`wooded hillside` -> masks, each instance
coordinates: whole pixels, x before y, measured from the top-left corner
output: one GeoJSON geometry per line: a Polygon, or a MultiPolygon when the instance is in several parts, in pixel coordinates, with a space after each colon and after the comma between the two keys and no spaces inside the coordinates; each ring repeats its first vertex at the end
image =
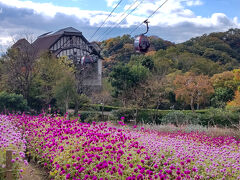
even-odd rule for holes
{"type": "Polygon", "coordinates": [[[239,69],[240,59],[240,29],[231,29],[226,32],[213,33],[199,37],[193,38],[183,43],[177,44],[167,41],[155,36],[149,37],[151,46],[147,54],[143,54],[135,53],[133,45],[134,39],[128,35],[109,39],[105,41],[101,42],[102,54],[105,60],[103,64],[104,66],[104,77],[109,80],[113,88],[113,95],[121,101],[121,105],[128,106],[133,106],[167,109],[171,108],[182,109],[190,109],[202,108],[212,106],[217,107],[224,106],[229,102],[234,99],[234,93],[239,85],[239,83],[236,77],[238,71],[233,69],[239,69]],[[219,83],[223,85],[215,85],[219,83]]]}

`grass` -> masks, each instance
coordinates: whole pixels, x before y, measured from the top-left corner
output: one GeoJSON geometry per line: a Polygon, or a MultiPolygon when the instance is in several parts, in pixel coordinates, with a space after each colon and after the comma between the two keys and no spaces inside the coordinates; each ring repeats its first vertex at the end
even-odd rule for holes
{"type": "Polygon", "coordinates": [[[230,136],[234,137],[239,140],[240,140],[240,130],[238,129],[227,128],[211,127],[206,127],[199,125],[184,125],[176,127],[176,126],[171,124],[163,125],[146,124],[142,124],[144,125],[140,125],[146,129],[153,130],[161,132],[175,132],[179,131],[186,132],[197,132],[204,133],[210,136],[216,137],[221,136],[230,136]]]}

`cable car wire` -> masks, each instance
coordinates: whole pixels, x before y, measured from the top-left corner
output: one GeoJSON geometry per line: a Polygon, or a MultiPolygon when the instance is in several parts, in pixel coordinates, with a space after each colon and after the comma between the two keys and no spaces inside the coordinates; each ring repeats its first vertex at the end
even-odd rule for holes
{"type": "Polygon", "coordinates": [[[118,17],[118,19],[114,25],[114,27],[109,27],[103,34],[99,36],[98,41],[99,41],[106,32],[110,30],[108,29],[114,28],[117,23],[118,21],[119,23],[119,21],[127,12],[131,7],[132,9],[132,6],[136,4],[137,1],[138,1],[140,0],[135,0],[132,4],[133,5],[129,6],[129,8],[123,13],[122,14],[120,17],[119,19],[118,17]]]}
{"type": "MultiPolygon", "coordinates": [[[[142,34],[136,38],[138,38],[139,39],[135,39],[134,43],[134,47],[136,42],[137,45],[137,48],[135,46],[135,50],[138,49],[139,52],[143,52],[144,53],[148,51],[148,49],[150,46],[149,40],[143,35],[147,33],[149,28],[148,25],[148,19],[152,17],[156,12],[168,2],[168,0],[165,0],[164,3],[161,4],[153,13],[148,16],[148,18],[141,23],[134,29],[130,32],[130,35],[135,31],[144,23],[146,23],[147,27],[147,29],[146,33],[142,34]],[[139,41],[136,41],[137,40],[139,41]]],[[[115,48],[114,47],[110,49],[112,50],[111,51],[115,48]]]]}
{"type": "Polygon", "coordinates": [[[93,34],[90,38],[89,41],[91,41],[91,40],[100,29],[106,22],[107,20],[112,14],[115,10],[120,4],[123,0],[120,0],[111,12],[104,21],[101,25],[99,28],[98,26],[98,28],[93,34]]]}
{"type": "Polygon", "coordinates": [[[140,0],[135,0],[132,4],[120,17],[116,22],[114,25],[115,26],[110,27],[101,35],[99,37],[98,41],[101,41],[103,36],[106,34],[107,36],[111,31],[112,33],[112,30],[122,23],[128,16],[138,8],[140,4],[142,4],[144,0],[143,0],[133,9],[123,18],[122,18],[128,11],[130,9],[140,0]]]}
{"type": "Polygon", "coordinates": [[[166,1],[160,5],[152,14],[148,16],[148,18],[141,23],[134,29],[130,32],[130,35],[140,27],[144,22],[150,18],[163,6],[165,5],[163,4],[166,4],[168,0],[164,0],[166,1]]]}

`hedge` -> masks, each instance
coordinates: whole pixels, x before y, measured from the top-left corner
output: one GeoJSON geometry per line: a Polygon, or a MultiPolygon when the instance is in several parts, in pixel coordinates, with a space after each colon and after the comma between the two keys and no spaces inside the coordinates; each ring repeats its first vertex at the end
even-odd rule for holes
{"type": "MultiPolygon", "coordinates": [[[[84,105],[83,106],[83,110],[88,110],[92,109],[101,111],[102,109],[102,105],[100,104],[86,104],[84,105]]],[[[120,109],[133,110],[135,110],[135,108],[127,108],[112,106],[105,105],[103,111],[107,111],[108,112],[120,109]]],[[[169,112],[173,110],[166,110],[150,109],[141,109],[141,111],[153,111],[153,112],[157,111],[164,114],[169,112]]],[[[207,109],[202,109],[204,110],[197,110],[194,112],[199,113],[206,113],[207,109]]],[[[191,110],[181,110],[186,113],[191,112],[193,111],[191,110]]]]}
{"type": "MultiPolygon", "coordinates": [[[[101,111],[103,106],[104,105],[98,104],[85,104],[84,106],[83,104],[82,110],[97,110],[101,111]]],[[[105,105],[103,111],[108,111],[109,112],[115,110],[120,109],[123,107],[118,107],[110,106],[106,105],[106,107],[105,105]]]]}
{"type": "MultiPolygon", "coordinates": [[[[215,126],[215,125],[223,127],[228,126],[232,126],[232,124],[238,124],[239,122],[240,116],[240,112],[235,112],[228,110],[220,109],[216,109],[212,108],[208,109],[196,110],[194,113],[190,110],[167,110],[145,109],[138,109],[137,112],[137,117],[136,114],[136,109],[132,108],[126,108],[110,106],[104,106],[104,111],[108,111],[108,112],[112,111],[113,117],[113,119],[118,120],[123,116],[125,117],[125,122],[130,122],[130,120],[137,120],[137,123],[144,123],[153,124],[151,123],[161,124],[164,122],[162,121],[167,121],[166,117],[168,118],[168,122],[170,123],[174,123],[174,118],[183,118],[179,120],[183,122],[185,121],[196,124],[196,123],[200,124],[204,126],[215,126]]],[[[92,104],[90,105],[85,105],[86,110],[87,109],[94,109],[100,111],[102,110],[102,105],[96,104],[92,104]]]]}
{"type": "Polygon", "coordinates": [[[239,122],[240,116],[240,112],[234,112],[226,110],[220,109],[211,109],[199,110],[195,111],[195,113],[189,110],[138,110],[137,117],[136,114],[136,110],[134,109],[121,109],[113,111],[113,114],[118,121],[123,115],[125,118],[125,122],[129,122],[131,120],[136,118],[138,124],[139,123],[152,124],[156,124],[171,123],[176,124],[180,123],[184,124],[188,123],[189,124],[199,124],[205,126],[218,126],[222,127],[231,126],[234,124],[238,124],[239,122]]]}

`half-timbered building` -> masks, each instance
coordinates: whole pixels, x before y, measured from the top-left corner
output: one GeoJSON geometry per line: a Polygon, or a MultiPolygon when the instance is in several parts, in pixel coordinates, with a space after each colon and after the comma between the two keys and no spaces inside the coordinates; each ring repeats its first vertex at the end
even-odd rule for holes
{"type": "MultiPolygon", "coordinates": [[[[101,82],[102,76],[102,59],[100,55],[100,50],[95,43],[93,44],[89,43],[87,39],[84,37],[80,31],[72,27],[68,27],[55,32],[49,32],[41,35],[31,44],[37,57],[40,57],[43,53],[47,52],[51,53],[57,57],[67,57],[73,61],[76,66],[78,71],[77,76],[79,83],[79,91],[83,91],[81,89],[83,86],[89,88],[100,89],[102,84],[101,82]]],[[[26,42],[22,40],[22,42],[26,42]]]]}

